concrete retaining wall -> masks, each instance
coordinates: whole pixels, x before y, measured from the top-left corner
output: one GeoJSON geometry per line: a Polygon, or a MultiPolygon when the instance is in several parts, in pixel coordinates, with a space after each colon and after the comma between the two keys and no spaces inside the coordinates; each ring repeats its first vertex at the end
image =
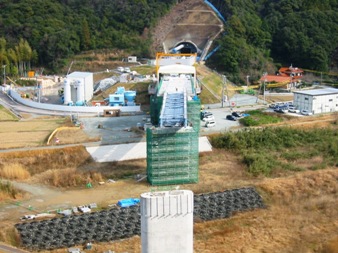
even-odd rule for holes
{"type": "Polygon", "coordinates": [[[9,90],[9,95],[18,102],[24,105],[35,108],[54,111],[58,111],[70,113],[94,113],[103,114],[103,111],[107,109],[120,109],[121,112],[140,112],[140,105],[132,106],[117,106],[119,107],[103,106],[94,107],[88,106],[71,106],[59,105],[43,103],[39,103],[31,100],[22,98],[17,92],[13,90],[9,90]]]}

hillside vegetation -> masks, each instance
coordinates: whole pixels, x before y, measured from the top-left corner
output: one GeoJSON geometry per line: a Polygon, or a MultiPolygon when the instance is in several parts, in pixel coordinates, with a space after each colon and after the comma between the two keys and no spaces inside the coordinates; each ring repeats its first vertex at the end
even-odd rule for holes
{"type": "Polygon", "coordinates": [[[293,0],[274,1],[264,0],[254,1],[248,0],[224,1],[210,0],[218,8],[227,21],[225,28],[225,35],[218,39],[217,44],[221,46],[217,53],[207,63],[218,70],[226,72],[232,81],[245,81],[245,76],[249,75],[253,80],[257,80],[264,72],[273,73],[277,70],[270,63],[280,64],[288,66],[292,65],[308,69],[316,70],[325,72],[337,67],[338,59],[338,32],[338,1],[325,1],[293,0]]]}
{"type": "MultiPolygon", "coordinates": [[[[67,59],[77,54],[90,50],[106,50],[111,51],[113,61],[129,54],[134,54],[141,57],[153,57],[151,45],[156,36],[152,31],[161,18],[172,10],[175,4],[184,4],[186,0],[178,1],[150,0],[136,1],[113,0],[87,1],[71,0],[63,1],[39,0],[11,1],[5,0],[0,3],[1,12],[0,23],[0,64],[6,65],[5,70],[10,75],[24,74],[33,67],[42,66],[55,71],[62,67],[69,64],[67,59]],[[120,53],[114,55],[114,51],[120,53]]],[[[253,1],[249,0],[227,1],[210,0],[226,19],[225,32],[213,45],[221,45],[220,49],[207,61],[207,65],[227,75],[232,82],[245,82],[247,74],[251,80],[256,80],[265,72],[273,73],[276,69],[275,64],[291,65],[324,72],[336,69],[338,56],[337,52],[338,44],[338,1],[322,1],[294,0],[272,1],[265,0],[253,1]]]]}
{"type": "Polygon", "coordinates": [[[0,64],[7,64],[7,73],[17,74],[19,70],[24,70],[30,62],[35,65],[43,65],[47,67],[56,69],[65,64],[64,59],[85,50],[98,49],[122,49],[143,56],[148,56],[150,41],[149,30],[161,15],[167,12],[175,1],[171,0],[148,1],[118,0],[111,1],[105,0],[96,1],[66,0],[53,1],[49,0],[39,0],[9,1],[0,1],[1,16],[0,21],[0,54],[0,64]]]}

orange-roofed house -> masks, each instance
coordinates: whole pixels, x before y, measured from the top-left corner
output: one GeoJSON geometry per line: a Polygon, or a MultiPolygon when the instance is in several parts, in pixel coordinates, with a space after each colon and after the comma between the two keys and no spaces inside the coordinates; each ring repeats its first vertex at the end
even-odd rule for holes
{"type": "Polygon", "coordinates": [[[290,90],[298,87],[298,86],[301,82],[301,78],[303,75],[304,70],[297,68],[295,68],[291,66],[289,67],[281,67],[276,75],[264,75],[260,78],[260,82],[262,83],[264,82],[267,88],[277,87],[280,88],[290,90]]]}
{"type": "Polygon", "coordinates": [[[295,67],[293,67],[292,65],[289,67],[281,67],[278,72],[280,74],[278,75],[292,77],[292,79],[298,79],[302,78],[304,71],[302,69],[295,67]]]}

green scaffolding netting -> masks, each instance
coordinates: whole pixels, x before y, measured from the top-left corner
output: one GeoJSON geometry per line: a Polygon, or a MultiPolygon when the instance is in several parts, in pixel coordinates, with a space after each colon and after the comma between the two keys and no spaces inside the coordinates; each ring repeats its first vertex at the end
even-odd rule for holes
{"type": "Polygon", "coordinates": [[[153,185],[166,185],[173,184],[194,183],[198,182],[198,167],[199,163],[198,134],[193,128],[185,129],[183,128],[178,130],[174,128],[156,128],[154,129],[147,129],[147,175],[149,183],[153,185]]]}
{"type": "MultiPolygon", "coordinates": [[[[147,174],[148,182],[152,185],[165,185],[191,183],[198,183],[199,149],[199,142],[198,142],[200,127],[200,102],[198,98],[197,100],[193,100],[187,101],[187,110],[188,124],[191,128],[183,128],[179,129],[175,128],[157,128],[147,129],[147,174]]],[[[155,126],[159,124],[159,118],[163,101],[163,97],[154,95],[150,99],[151,103],[150,110],[151,121],[155,126]]]]}

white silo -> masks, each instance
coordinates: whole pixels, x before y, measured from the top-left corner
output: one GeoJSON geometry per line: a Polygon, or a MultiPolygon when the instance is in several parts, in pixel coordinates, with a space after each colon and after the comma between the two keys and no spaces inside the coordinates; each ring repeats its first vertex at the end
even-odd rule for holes
{"type": "Polygon", "coordinates": [[[174,190],[176,191],[151,192],[141,194],[141,231],[142,253],[166,253],[170,252],[181,253],[193,253],[193,196],[193,192],[188,190],[174,190]]]}
{"type": "Polygon", "coordinates": [[[64,104],[68,105],[68,104],[72,102],[71,99],[71,88],[69,80],[66,78],[64,81],[64,104]]]}
{"type": "Polygon", "coordinates": [[[77,97],[76,104],[81,104],[81,106],[84,102],[84,93],[85,95],[84,89],[84,85],[83,80],[76,80],[76,82],[75,86],[77,90],[77,97]]]}

